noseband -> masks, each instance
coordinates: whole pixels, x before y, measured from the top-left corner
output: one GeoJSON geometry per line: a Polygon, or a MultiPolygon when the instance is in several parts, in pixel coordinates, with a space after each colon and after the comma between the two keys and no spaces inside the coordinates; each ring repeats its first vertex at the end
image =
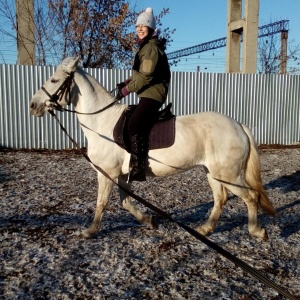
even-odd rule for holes
{"type": "Polygon", "coordinates": [[[51,105],[51,108],[55,108],[57,110],[62,110],[62,106],[58,103],[62,98],[65,92],[68,94],[67,99],[67,105],[69,105],[71,100],[71,87],[74,80],[74,72],[72,72],[68,74],[68,75],[60,86],[56,91],[54,94],[50,95],[50,93],[43,87],[41,88],[46,94],[49,98],[48,102],[49,101],[51,105]]]}

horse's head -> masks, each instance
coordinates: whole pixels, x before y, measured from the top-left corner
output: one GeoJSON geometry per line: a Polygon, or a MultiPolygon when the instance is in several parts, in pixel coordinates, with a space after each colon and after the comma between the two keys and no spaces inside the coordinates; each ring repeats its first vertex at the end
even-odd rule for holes
{"type": "Polygon", "coordinates": [[[30,113],[35,116],[40,117],[44,115],[45,111],[51,110],[55,107],[64,106],[70,103],[70,91],[73,80],[74,74],[78,64],[79,57],[76,58],[68,58],[64,59],[61,65],[57,67],[55,72],[46,82],[43,86],[33,97],[30,102],[30,113]]]}

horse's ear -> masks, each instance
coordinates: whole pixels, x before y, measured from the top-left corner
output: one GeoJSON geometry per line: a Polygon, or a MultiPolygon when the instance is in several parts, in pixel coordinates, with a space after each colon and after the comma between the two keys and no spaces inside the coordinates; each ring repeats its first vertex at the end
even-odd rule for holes
{"type": "Polygon", "coordinates": [[[62,63],[62,67],[64,71],[68,73],[75,72],[76,69],[80,58],[79,56],[75,58],[68,58],[64,59],[64,61],[62,63]]]}

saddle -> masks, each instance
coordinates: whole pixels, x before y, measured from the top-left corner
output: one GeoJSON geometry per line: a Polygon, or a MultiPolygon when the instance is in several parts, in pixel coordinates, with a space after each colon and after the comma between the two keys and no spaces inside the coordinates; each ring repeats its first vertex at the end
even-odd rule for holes
{"type": "MultiPolygon", "coordinates": [[[[172,103],[169,103],[163,110],[159,111],[157,116],[157,120],[151,130],[149,137],[149,150],[162,148],[166,148],[172,146],[175,140],[175,127],[176,115],[172,114],[171,109],[172,103]]],[[[128,120],[133,112],[137,105],[129,105],[127,109],[123,112],[115,126],[113,132],[114,141],[122,148],[130,153],[130,142],[129,135],[127,129],[128,120]]]]}

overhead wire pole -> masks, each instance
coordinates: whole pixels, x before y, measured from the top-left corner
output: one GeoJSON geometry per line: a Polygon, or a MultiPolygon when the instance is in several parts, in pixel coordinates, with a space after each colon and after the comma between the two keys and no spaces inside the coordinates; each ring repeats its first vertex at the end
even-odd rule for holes
{"type": "MultiPolygon", "coordinates": [[[[194,46],[171,52],[167,54],[168,60],[172,60],[177,59],[181,57],[187,56],[203,52],[208,51],[219,48],[226,47],[226,42],[227,38],[225,37],[223,38],[222,38],[211,41],[194,46]]],[[[265,25],[258,28],[258,38],[259,38],[275,34],[282,32],[288,31],[289,20],[283,20],[276,22],[265,25]]]]}
{"type": "Polygon", "coordinates": [[[35,44],[34,33],[35,29],[34,20],[34,0],[16,0],[16,8],[17,30],[17,50],[18,54],[17,63],[21,65],[31,65],[35,64],[35,44]]]}
{"type": "Polygon", "coordinates": [[[288,31],[286,30],[281,32],[281,43],[280,60],[280,74],[286,74],[287,64],[287,45],[288,35],[288,31]]]}
{"type": "Polygon", "coordinates": [[[227,0],[227,30],[226,61],[226,73],[256,73],[257,67],[257,55],[258,33],[259,0],[227,0]],[[243,44],[241,47],[241,39],[243,35],[243,44]]]}

